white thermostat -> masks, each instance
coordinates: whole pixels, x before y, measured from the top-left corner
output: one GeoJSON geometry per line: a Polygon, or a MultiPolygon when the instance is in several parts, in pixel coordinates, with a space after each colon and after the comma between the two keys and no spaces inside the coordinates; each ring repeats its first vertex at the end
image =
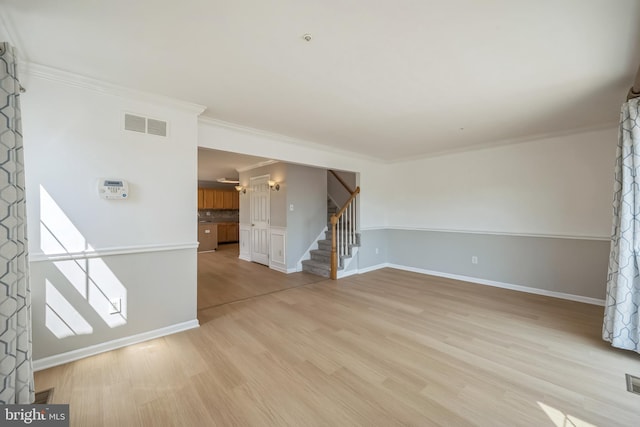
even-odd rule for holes
{"type": "Polygon", "coordinates": [[[125,199],[129,196],[128,185],[127,181],[118,179],[108,179],[100,178],[98,184],[98,191],[100,196],[104,199],[108,199],[112,200],[119,199],[125,199]]]}

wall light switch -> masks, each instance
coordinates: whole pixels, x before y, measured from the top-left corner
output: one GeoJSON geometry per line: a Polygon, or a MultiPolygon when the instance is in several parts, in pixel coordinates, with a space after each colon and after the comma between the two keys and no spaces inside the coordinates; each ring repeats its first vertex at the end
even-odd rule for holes
{"type": "Polygon", "coordinates": [[[290,204],[289,209],[290,211],[294,211],[294,204],[290,204]]]}

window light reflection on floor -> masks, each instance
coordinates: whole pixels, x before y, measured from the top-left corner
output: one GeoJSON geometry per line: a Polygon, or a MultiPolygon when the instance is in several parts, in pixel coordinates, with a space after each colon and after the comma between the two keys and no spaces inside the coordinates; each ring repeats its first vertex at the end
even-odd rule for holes
{"type": "Polygon", "coordinates": [[[597,427],[572,415],[563,413],[563,412],[557,409],[538,401],[537,403],[550,419],[556,427],[597,427]]]}

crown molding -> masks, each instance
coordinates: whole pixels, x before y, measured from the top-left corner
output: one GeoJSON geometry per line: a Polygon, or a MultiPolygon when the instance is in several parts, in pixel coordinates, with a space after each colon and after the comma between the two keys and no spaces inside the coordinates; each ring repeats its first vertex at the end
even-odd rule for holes
{"type": "Polygon", "coordinates": [[[70,86],[93,91],[102,94],[120,97],[140,101],[160,104],[173,107],[182,110],[199,115],[208,107],[188,102],[165,96],[133,89],[66,71],[40,64],[29,62],[24,65],[24,72],[30,76],[70,86]]]}
{"type": "Polygon", "coordinates": [[[368,156],[358,152],[339,149],[329,145],[296,138],[255,128],[250,127],[205,116],[200,116],[197,120],[202,124],[225,128],[235,131],[262,137],[288,144],[322,151],[358,159],[379,164],[386,163],[386,161],[376,157],[368,156]]]}
{"type": "Polygon", "coordinates": [[[413,156],[409,156],[387,161],[384,163],[391,164],[403,163],[405,162],[446,156],[501,147],[528,143],[548,139],[558,138],[592,132],[616,128],[619,124],[617,120],[616,122],[603,123],[596,125],[568,130],[544,133],[516,138],[494,141],[468,146],[456,148],[448,150],[443,150],[431,153],[417,154],[413,156]]]}

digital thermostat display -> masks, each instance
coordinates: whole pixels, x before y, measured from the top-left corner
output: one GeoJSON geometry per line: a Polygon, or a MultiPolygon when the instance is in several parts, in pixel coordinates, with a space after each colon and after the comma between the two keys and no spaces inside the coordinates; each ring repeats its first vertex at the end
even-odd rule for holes
{"type": "Polygon", "coordinates": [[[123,180],[111,179],[107,179],[101,178],[98,182],[98,192],[101,198],[111,200],[120,200],[125,199],[129,196],[128,185],[127,181],[123,180]]]}

